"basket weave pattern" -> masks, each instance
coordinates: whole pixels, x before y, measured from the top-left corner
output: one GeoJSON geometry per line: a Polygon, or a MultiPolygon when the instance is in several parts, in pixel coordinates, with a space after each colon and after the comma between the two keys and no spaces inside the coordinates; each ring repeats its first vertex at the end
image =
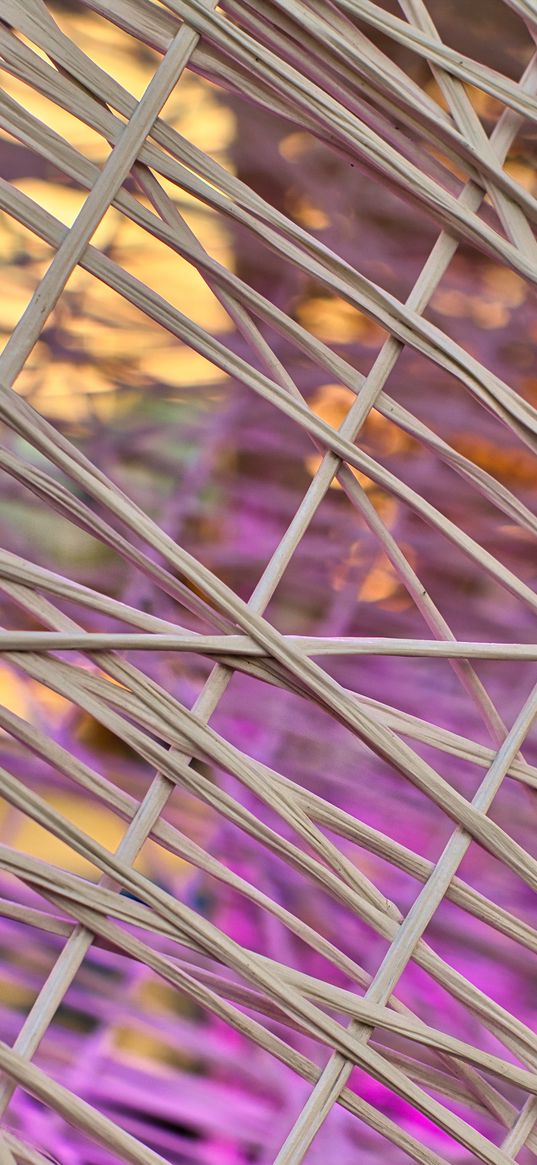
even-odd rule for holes
{"type": "Polygon", "coordinates": [[[0,97],[1,128],[88,193],[70,229],[14,185],[0,181],[0,209],[52,247],[55,255],[0,356],[0,415],[8,436],[0,467],[48,507],[100,541],[176,603],[177,623],[115,599],[7,551],[0,553],[1,590],[40,630],[1,630],[0,649],[15,666],[101,723],[154,772],[143,799],[133,797],[36,727],[3,710],[0,724],[15,740],[129,823],[116,853],[73,823],[15,772],[1,771],[3,798],[97,868],[101,879],[82,882],[68,870],[2,845],[0,867],[43,897],[54,913],[5,899],[4,916],[62,936],[63,947],[12,1046],[0,1043],[1,1162],[48,1160],[9,1124],[10,1102],[19,1086],[118,1160],[153,1165],[167,1159],[32,1062],[94,943],[138,963],[306,1081],[276,1165],[306,1161],[335,1105],[351,1113],[359,1129],[374,1130],[386,1149],[427,1164],[478,1159],[496,1165],[537,1153],[537,1046],[523,1017],[477,987],[430,946],[425,933],[445,903],[482,925],[491,968],[506,935],[525,961],[537,951],[537,931],[515,912],[472,887],[459,872],[471,846],[487,851],[508,875],[536,890],[537,861],[493,814],[506,784],[514,786],[532,814],[537,771],[523,753],[537,710],[537,689],[531,691],[509,728],[479,676],[479,660],[532,666],[537,650],[531,643],[477,643],[456,636],[382,514],[366,481],[410,510],[477,572],[534,616],[537,598],[527,581],[458,524],[369,452],[362,435],[372,416],[422,446],[493,512],[497,531],[516,528],[533,541],[537,520],[522,500],[467,451],[461,452],[391,396],[387,383],[404,352],[419,353],[423,369],[440,368],[528,458],[537,448],[537,410],[514,388],[428,318],[427,310],[462,241],[532,287],[537,277],[536,200],[502,165],[523,124],[537,122],[537,10],[531,0],[510,0],[510,7],[527,26],[528,60],[518,82],[444,44],[423,0],[401,0],[398,17],[370,0],[229,0],[218,10],[212,0],[83,0],[82,4],[162,56],[149,85],[138,101],[62,32],[43,0],[0,0],[0,55],[8,73],[35,88],[111,144],[102,167],[4,93],[0,97]],[[247,602],[169,534],[14,388],[78,266],[268,405],[279,421],[302,430],[316,457],[308,490],[247,602]],[[439,233],[405,303],[371,279],[166,123],[164,106],[190,68],[322,142],[375,183],[411,201],[439,233]],[[435,863],[399,844],[391,834],[389,806],[382,831],[290,778],[237,746],[211,724],[236,672],[248,676],[262,702],[269,684],[309,705],[313,731],[326,715],[450,821],[450,834],[435,863]],[[283,635],[265,612],[336,478],[351,518],[357,514],[419,612],[429,638],[283,635]],[[170,185],[204,205],[383,330],[386,337],[365,376],[332,345],[205,251],[170,192],[170,185]],[[178,785],[310,883],[311,897],[324,894],[385,944],[373,975],[307,919],[171,824],[165,813],[178,785]],[[261,956],[142,872],[135,863],[148,838],[226,886],[318,955],[319,973],[309,975],[282,958],[261,956]],[[231,320],[240,345],[215,337],[91,242],[110,206],[197,269],[231,320]],[[400,656],[449,660],[462,696],[485,727],[487,745],[441,727],[440,696],[432,692],[421,718],[365,697],[333,677],[332,663],[364,656],[396,665],[400,656]],[[475,1042],[426,1022],[397,993],[410,963],[466,1010],[475,1042]],[[215,662],[209,678],[191,708],[153,677],[133,648],[145,653],[194,653],[215,662]],[[352,400],[339,428],[325,420],[279,354],[283,340],[352,400]],[[358,846],[414,880],[413,903],[403,912],[352,855],[358,846]],[[350,1078],[356,1068],[425,1118],[424,1127],[393,1118],[350,1078]],[[442,772],[444,754],[481,768],[477,791],[467,799],[442,772]],[[438,100],[396,62],[395,45],[429,64],[438,100]],[[489,138],[469,97],[470,87],[493,100],[496,122],[489,138]],[[87,611],[124,625],[124,631],[85,630],[87,611]],[[409,1061],[375,1039],[380,1032],[405,1040],[409,1061]],[[233,786],[207,777],[204,764],[231,775],[233,786]]]}

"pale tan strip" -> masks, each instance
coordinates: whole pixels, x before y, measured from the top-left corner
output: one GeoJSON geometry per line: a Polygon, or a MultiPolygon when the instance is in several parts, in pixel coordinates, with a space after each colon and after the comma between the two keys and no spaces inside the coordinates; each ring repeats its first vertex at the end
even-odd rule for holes
{"type": "MultiPolygon", "coordinates": [[[[471,839],[460,826],[452,836],[428,881],[403,922],[365,997],[375,1002],[384,1002],[394,989],[414,949],[444,896],[452,878],[469,847],[471,839]]],[[[352,1069],[351,1065],[339,1052],[335,1051],[276,1159],[278,1165],[288,1165],[301,1161],[317,1132],[328,1115],[340,1088],[346,1083],[352,1069]]],[[[473,803],[486,813],[505,775],[507,757],[516,755],[537,714],[537,688],[532,692],[474,798],[473,803]]],[[[350,1028],[357,1037],[365,1042],[371,1035],[371,1027],[351,1023],[350,1028]]]]}
{"type": "MultiPolygon", "coordinates": [[[[471,391],[475,391],[494,408],[498,408],[496,401],[508,402],[523,426],[532,421],[534,410],[475,360],[451,341],[437,328],[425,321],[408,307],[404,308],[375,285],[371,284],[351,268],[318,244],[292,223],[259,199],[255,201],[256,213],[262,212],[269,220],[261,229],[256,218],[246,211],[239,212],[236,202],[219,199],[217,193],[197,185],[191,172],[181,168],[181,185],[209,201],[217,208],[238,218],[252,229],[256,229],[265,242],[277,247],[283,255],[326,282],[332,289],[373,314],[376,319],[406,343],[415,347],[419,336],[424,351],[459,376],[471,391]],[[272,229],[272,223],[285,234],[285,246],[272,229]],[[404,323],[405,319],[412,325],[407,328],[404,323]]],[[[144,146],[140,157],[173,179],[178,177],[173,169],[165,168],[165,155],[159,152],[146,154],[144,146]]],[[[225,183],[233,194],[240,192],[245,202],[251,201],[251,194],[226,177],[225,183]]],[[[202,166],[212,178],[224,181],[221,171],[213,166],[202,166]]],[[[43,139],[57,137],[42,126],[41,133],[43,139]]],[[[198,165],[203,165],[203,156],[194,153],[198,165]]]]}
{"type": "MultiPolygon", "coordinates": [[[[157,631],[151,633],[87,632],[83,631],[70,633],[26,631],[0,631],[0,652],[81,651],[113,651],[117,650],[191,652],[208,655],[247,656],[266,659],[269,653],[247,636],[231,635],[210,636],[179,629],[176,634],[157,631]]],[[[537,660],[537,644],[476,642],[364,637],[322,637],[287,635],[283,638],[304,654],[312,656],[387,656],[421,658],[464,658],[533,661],[537,660]]]]}
{"type": "MultiPolygon", "coordinates": [[[[27,561],[3,549],[0,553],[0,576],[36,589],[47,591],[98,611],[120,618],[136,627],[174,632],[178,635],[189,634],[180,626],[136,610],[124,604],[27,561]]],[[[362,695],[354,695],[396,731],[416,739],[478,765],[486,767],[494,755],[481,745],[419,718],[362,695]]],[[[509,774],[532,785],[537,781],[537,769],[520,761],[514,761],[509,774]]],[[[263,673],[267,682],[284,682],[283,672],[278,680],[274,674],[263,673]]],[[[308,637],[290,637],[299,647],[309,642],[308,637]]],[[[250,639],[251,652],[261,656],[262,649],[250,639]]],[[[333,643],[335,650],[339,650],[338,639],[326,640],[326,644],[333,643]]],[[[325,642],[321,638],[310,637],[312,644],[325,642]]],[[[241,659],[234,658],[234,667],[241,667],[241,659]]]]}
{"type": "MultiPolygon", "coordinates": [[[[127,867],[57,812],[52,812],[41,798],[27,792],[28,799],[40,806],[40,815],[43,824],[54,832],[61,828],[63,838],[78,851],[103,870],[116,877],[128,888],[171,921],[178,920],[207,953],[214,954],[258,986],[268,991],[285,1013],[307,1025],[308,1031],[323,1042],[343,1044],[347,1052],[378,1079],[407,1099],[439,1125],[490,1165],[507,1165],[508,1158],[492,1146],[469,1126],[427,1095],[376,1052],[365,1048],[348,1037],[343,1029],[328,1018],[310,1001],[306,1004],[299,992],[288,983],[284,984],[268,968],[256,963],[235,943],[220,932],[211,924],[155,886],[137,872],[127,867]]],[[[8,796],[16,795],[17,780],[3,771],[3,781],[8,796]]]]}
{"type": "MultiPolygon", "coordinates": [[[[145,719],[143,708],[140,702],[129,705],[129,699],[125,690],[122,690],[120,700],[118,701],[119,692],[115,685],[110,686],[100,680],[85,673],[79,676],[72,669],[56,662],[55,668],[57,673],[59,667],[61,675],[62,669],[68,675],[67,686],[60,684],[59,691],[65,694],[69,692],[72,699],[78,688],[79,694],[77,698],[83,706],[114,731],[118,732],[129,744],[151,760],[155,760],[154,750],[147,752],[147,745],[134,733],[132,728],[125,730],[117,716],[112,722],[108,714],[103,717],[102,707],[95,703],[94,694],[90,705],[87,701],[87,696],[80,701],[80,682],[86,691],[102,696],[106,699],[111,696],[112,705],[119,703],[121,710],[129,710],[131,716],[140,718],[140,710],[143,723],[145,719]]],[[[343,830],[344,835],[349,835],[349,821],[360,841],[365,836],[370,838],[375,832],[361,828],[352,818],[338,810],[335,810],[320,799],[298,790],[296,786],[292,786],[302,798],[306,797],[312,806],[314,816],[319,816],[318,808],[321,808],[320,819],[328,820],[330,825],[337,833],[341,831],[341,821],[346,826],[343,830]],[[328,819],[322,813],[323,808],[328,808],[328,819]]],[[[186,786],[211,803],[215,803],[216,792],[212,783],[207,784],[199,773],[191,774],[186,786]],[[202,790],[205,785],[205,794],[202,790]]],[[[256,819],[245,813],[240,805],[235,802],[232,811],[232,816],[238,812],[239,816],[236,820],[241,823],[241,827],[253,830],[254,837],[259,830],[259,824],[256,819]]],[[[287,781],[279,774],[275,774],[265,766],[261,766],[258,771],[262,781],[271,781],[276,777],[279,782],[284,781],[287,786],[291,788],[291,783],[287,781]]],[[[42,671],[43,661],[37,659],[29,672],[55,686],[55,680],[42,671]]],[[[166,735],[166,725],[159,715],[157,719],[149,719],[147,722],[149,729],[158,735],[166,735]]],[[[298,861],[298,869],[303,864],[304,858],[293,849],[287,845],[287,860],[298,861]]],[[[381,922],[378,915],[369,913],[369,921],[376,926],[380,925],[379,933],[386,934],[386,922],[381,922]]],[[[227,815],[233,803],[228,797],[223,800],[220,795],[220,800],[216,802],[220,804],[220,811],[227,815]]],[[[33,613],[43,617],[43,613],[36,604],[36,599],[28,598],[26,602],[33,613]]],[[[174,775],[174,766],[170,767],[169,754],[166,754],[160,766],[165,768],[169,775],[174,775]]],[[[265,844],[274,845],[275,835],[266,830],[263,833],[265,844]]],[[[169,703],[169,697],[160,688],[159,707],[169,703]]],[[[430,967],[431,951],[419,956],[417,953],[418,961],[425,959],[424,965],[430,967]]],[[[48,604],[44,613],[53,622],[58,618],[48,604]]],[[[386,839],[380,839],[380,851],[385,853],[386,839]]],[[[355,899],[355,906],[362,915],[364,911],[364,904],[358,904],[355,899]]],[[[170,743],[178,743],[177,735],[170,734],[170,743]]],[[[446,986],[445,970],[441,975],[441,980],[446,986]]],[[[520,925],[515,921],[515,931],[520,930],[520,925]]],[[[185,780],[186,774],[184,766],[181,771],[185,780]]],[[[453,990],[453,982],[448,989],[453,990]]],[[[29,666],[26,658],[25,668],[29,666]]]]}
{"type": "Polygon", "coordinates": [[[0,1165],[15,1165],[15,1158],[11,1150],[11,1148],[7,1140],[4,1133],[0,1132],[0,1165]]]}
{"type": "Polygon", "coordinates": [[[136,1165],[167,1165],[162,1157],[143,1145],[94,1108],[18,1055],[4,1043],[0,1042],[0,1067],[14,1082],[19,1084],[43,1103],[48,1105],[57,1112],[70,1124],[74,1125],[107,1148],[121,1155],[122,1159],[136,1165]]]}
{"type": "MultiPolygon", "coordinates": [[[[250,957],[268,965],[284,979],[299,987],[303,993],[320,1005],[332,1008],[381,1028],[466,1061],[507,1080],[531,1093],[537,1094],[537,1073],[525,1070],[422,1023],[409,1015],[401,1014],[356,998],[351,992],[336,987],[249,952],[250,957]]],[[[65,872],[9,851],[0,845],[1,867],[21,874],[26,880],[78,918],[81,909],[98,914],[88,925],[93,930],[106,936],[112,946],[122,948],[123,932],[109,925],[102,930],[101,916],[110,914],[122,921],[142,927],[151,933],[155,928],[155,919],[152,911],[117,894],[88,883],[81,906],[80,880],[65,872]]],[[[241,988],[224,979],[211,976],[226,998],[248,1001],[257,1007],[264,997],[251,992],[241,995],[241,988]]],[[[176,933],[165,926],[162,933],[177,937],[176,933]]],[[[160,964],[173,966],[169,959],[162,955],[160,964]]],[[[192,966],[192,974],[197,975],[201,970],[192,966]]]]}
{"type": "MultiPolygon", "coordinates": [[[[522,1025],[491,1000],[478,991],[421,943],[416,949],[414,956],[419,965],[430,972],[448,991],[470,1008],[509,1046],[514,1042],[524,1058],[533,1054],[533,1038],[522,1025]]],[[[65,841],[67,837],[62,826],[50,811],[48,807],[44,808],[40,798],[26,789],[10,775],[4,773],[4,794],[15,804],[21,806],[45,827],[57,833],[65,841]]],[[[362,902],[358,907],[358,912],[364,914],[381,934],[395,933],[395,923],[382,919],[380,915],[362,902]]],[[[165,753],[161,767],[165,771],[172,772],[178,763],[165,753]]],[[[98,719],[100,714],[98,705],[88,703],[88,708],[98,719]]],[[[289,860],[289,847],[286,854],[289,860]]]]}
{"type": "Polygon", "coordinates": [[[197,34],[185,25],[179,31],[159,66],[131,118],[113,149],[65,240],[60,247],[39,286],[39,292],[33,297],[9,339],[0,357],[0,375],[7,384],[16,378],[38,338],[42,329],[59,298],[72,271],[78,262],[98,225],[136,159],[140,149],[162,107],[179,79],[197,42],[197,34]]]}
{"type": "MultiPolygon", "coordinates": [[[[440,1093],[482,1112],[482,1106],[458,1084],[454,1078],[383,1046],[379,1050],[395,1063],[400,1063],[411,1077],[440,1093]]],[[[201,982],[213,987],[226,998],[296,1027],[289,1017],[285,1017],[264,997],[256,992],[233,983],[189,963],[190,970],[201,982]]],[[[36,910],[20,906],[0,900],[0,912],[10,917],[53,933],[67,935],[72,932],[73,924],[36,910]]],[[[24,858],[23,863],[14,868],[13,861],[17,855],[11,853],[8,868],[17,870],[18,874],[26,880],[25,867],[28,867],[28,880],[38,889],[45,890],[35,869],[40,864],[30,860],[32,872],[30,876],[28,858],[24,858]]],[[[488,1085],[488,1089],[494,1093],[494,1101],[507,1125],[511,1123],[516,1110],[488,1085]]],[[[301,985],[307,995],[315,983],[310,977],[300,974],[280,965],[279,971],[301,985]]],[[[342,997],[348,994],[344,992],[335,999],[334,1006],[341,1010],[351,1011],[356,1001],[355,996],[349,995],[345,1005],[342,997]]],[[[136,924],[144,927],[144,908],[136,904],[134,911],[136,924]]],[[[117,906],[113,912],[120,918],[122,910],[129,919],[130,903],[121,898],[119,913],[117,906]]],[[[346,1097],[354,1095],[344,1089],[337,1101],[355,1112],[351,1104],[346,1103],[346,1097]]],[[[150,912],[146,926],[150,931],[155,932],[155,917],[150,912]]],[[[158,932],[173,937],[173,932],[163,923],[159,923],[158,932]]],[[[96,935],[96,941],[117,949],[114,944],[96,935]]],[[[58,892],[64,888],[64,879],[70,877],[62,871],[62,879],[58,883],[58,892]]],[[[312,1078],[297,1067],[297,1071],[308,1079],[312,1078]]],[[[75,890],[75,901],[79,902],[78,886],[75,890]]],[[[459,1062],[458,1071],[464,1070],[464,1065],[459,1062]]],[[[323,994],[319,983],[319,997],[323,994]]],[[[66,906],[60,897],[59,904],[66,906]]],[[[186,942],[185,935],[180,940],[186,942]]]]}
{"type": "Polygon", "coordinates": [[[25,1165],[50,1165],[50,1158],[46,1157],[35,1148],[23,1142],[20,1138],[11,1132],[6,1130],[4,1137],[6,1143],[17,1161],[25,1163],[25,1165]]]}

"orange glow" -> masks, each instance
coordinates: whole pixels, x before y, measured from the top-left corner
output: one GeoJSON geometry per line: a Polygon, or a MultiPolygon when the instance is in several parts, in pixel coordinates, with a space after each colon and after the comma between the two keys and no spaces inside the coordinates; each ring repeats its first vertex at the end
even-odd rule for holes
{"type": "Polygon", "coordinates": [[[505,164],[504,168],[507,174],[517,182],[522,187],[532,193],[534,192],[537,186],[537,176],[534,164],[532,164],[517,160],[508,160],[505,164]]]}
{"type": "Polygon", "coordinates": [[[484,289],[480,294],[470,294],[457,288],[441,288],[434,295],[432,305],[436,311],[448,317],[472,319],[480,328],[491,330],[505,327],[511,319],[511,309],[518,307],[525,300],[527,292],[521,280],[512,273],[499,266],[492,266],[484,271],[482,278],[484,289]]]}
{"type": "MultiPolygon", "coordinates": [[[[370,603],[377,603],[388,609],[398,610],[410,606],[412,601],[409,597],[389,559],[382,551],[376,554],[371,558],[368,549],[359,540],[350,545],[348,553],[342,561],[337,564],[332,573],[331,584],[334,591],[338,592],[355,585],[354,579],[358,579],[356,590],[356,601],[370,603]]],[[[412,567],[415,563],[415,556],[411,548],[405,545],[401,548],[412,567]]]]}
{"type": "Polygon", "coordinates": [[[458,452],[471,459],[479,466],[496,477],[508,483],[519,483],[535,486],[535,460],[531,452],[515,446],[511,449],[503,449],[483,437],[461,434],[452,439],[452,445],[458,452]]]}
{"type": "Polygon", "coordinates": [[[298,195],[295,191],[290,191],[286,197],[286,210],[289,215],[302,226],[310,230],[321,230],[327,227],[330,221],[325,212],[304,195],[298,195]]]}
{"type": "Polygon", "coordinates": [[[375,322],[344,301],[327,296],[315,296],[305,300],[300,305],[297,312],[298,322],[317,338],[327,343],[340,344],[347,344],[358,341],[366,347],[378,348],[386,337],[385,331],[375,322]]]}
{"type": "Polygon", "coordinates": [[[299,160],[310,148],[316,144],[314,139],[309,133],[298,131],[290,134],[283,138],[279,144],[279,153],[288,161],[293,162],[299,160]]]}

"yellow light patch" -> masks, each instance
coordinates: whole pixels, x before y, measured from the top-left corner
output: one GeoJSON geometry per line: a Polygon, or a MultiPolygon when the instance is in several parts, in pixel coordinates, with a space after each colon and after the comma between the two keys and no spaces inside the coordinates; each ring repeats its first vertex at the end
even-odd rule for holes
{"type": "Polygon", "coordinates": [[[285,136],[279,143],[279,153],[288,161],[294,162],[298,160],[315,144],[315,140],[309,133],[298,131],[285,136]]]}
{"type": "Polygon", "coordinates": [[[317,338],[327,343],[344,344],[359,342],[368,347],[379,347],[386,337],[385,331],[377,324],[346,302],[332,297],[318,296],[305,300],[299,307],[297,313],[298,322],[317,338]]]}
{"type": "Polygon", "coordinates": [[[156,349],[140,359],[138,366],[141,372],[157,381],[176,387],[186,388],[223,381],[228,378],[226,374],[201,355],[177,341],[168,348],[156,349]]]}
{"type": "Polygon", "coordinates": [[[0,660],[0,705],[26,720],[31,720],[32,700],[32,689],[29,682],[20,676],[5,663],[0,660]]]}

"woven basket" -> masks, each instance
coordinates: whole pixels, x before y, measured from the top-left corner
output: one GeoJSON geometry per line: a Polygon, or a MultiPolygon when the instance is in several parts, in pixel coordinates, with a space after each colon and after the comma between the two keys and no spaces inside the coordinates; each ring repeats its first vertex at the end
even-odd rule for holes
{"type": "Polygon", "coordinates": [[[0,384],[3,483],[1,784],[6,804],[1,850],[0,1163],[83,1165],[331,1161],[530,1162],[537,1153],[537,1048],[530,1024],[535,1015],[534,834],[537,763],[531,736],[537,709],[534,477],[537,425],[532,288],[537,272],[532,154],[537,116],[537,8],[532,0],[459,7],[420,0],[224,0],[82,0],[76,4],[0,0],[0,40],[5,286],[0,384]]]}

